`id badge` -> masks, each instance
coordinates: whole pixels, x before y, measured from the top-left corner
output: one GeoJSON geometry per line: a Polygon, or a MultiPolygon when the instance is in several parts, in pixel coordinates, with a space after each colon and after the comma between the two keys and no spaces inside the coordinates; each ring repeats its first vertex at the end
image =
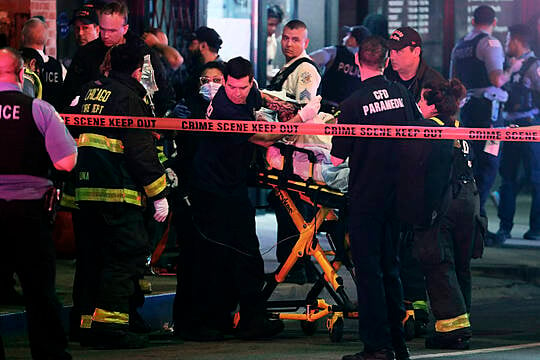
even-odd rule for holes
{"type": "Polygon", "coordinates": [[[500,147],[500,141],[498,140],[486,140],[484,151],[485,152],[494,156],[498,156],[500,147]]]}

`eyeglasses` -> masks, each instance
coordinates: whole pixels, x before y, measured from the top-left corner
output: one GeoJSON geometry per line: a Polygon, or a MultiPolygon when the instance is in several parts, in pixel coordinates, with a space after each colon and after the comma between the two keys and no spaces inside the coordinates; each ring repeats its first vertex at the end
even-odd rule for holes
{"type": "Polygon", "coordinates": [[[212,82],[217,84],[221,84],[223,78],[221,77],[214,77],[212,78],[204,76],[202,76],[201,75],[200,80],[201,85],[208,84],[206,83],[212,82]]]}

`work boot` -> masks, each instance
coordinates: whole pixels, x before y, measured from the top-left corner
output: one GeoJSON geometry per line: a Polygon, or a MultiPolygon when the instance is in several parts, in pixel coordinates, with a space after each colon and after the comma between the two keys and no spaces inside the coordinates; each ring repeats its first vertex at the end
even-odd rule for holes
{"type": "Polygon", "coordinates": [[[399,340],[393,340],[392,343],[394,349],[395,359],[398,360],[410,360],[410,354],[405,342],[403,338],[399,340]]]}
{"type": "Polygon", "coordinates": [[[93,321],[91,326],[89,340],[89,346],[99,349],[124,349],[143,348],[147,346],[148,342],[148,337],[145,335],[136,334],[128,330],[128,324],[112,324],[93,321]]]}
{"type": "Polygon", "coordinates": [[[443,349],[462,350],[466,350],[470,348],[470,342],[471,332],[470,328],[465,328],[457,330],[446,333],[436,333],[426,338],[425,343],[425,347],[429,349],[443,349]]]}
{"type": "Polygon", "coordinates": [[[139,312],[135,310],[136,311],[130,312],[129,319],[129,331],[139,334],[146,334],[151,332],[152,331],[151,327],[142,317],[139,312]]]}
{"type": "Polygon", "coordinates": [[[263,317],[255,317],[250,320],[244,321],[241,319],[238,326],[237,331],[235,335],[240,339],[249,340],[270,338],[280,333],[284,328],[284,324],[282,320],[278,319],[270,319],[263,317]]]}
{"type": "Polygon", "coordinates": [[[382,349],[375,352],[365,352],[365,351],[350,355],[346,355],[342,357],[342,360],[395,360],[394,352],[389,349],[382,349]]]}
{"type": "Polygon", "coordinates": [[[540,232],[529,229],[523,236],[524,239],[531,240],[540,240],[540,232]]]}

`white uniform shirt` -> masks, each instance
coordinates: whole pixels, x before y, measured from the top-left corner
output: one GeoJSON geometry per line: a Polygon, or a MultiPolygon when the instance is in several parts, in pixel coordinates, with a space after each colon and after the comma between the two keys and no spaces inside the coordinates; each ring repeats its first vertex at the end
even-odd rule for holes
{"type": "MultiPolygon", "coordinates": [[[[296,100],[300,103],[306,103],[311,99],[315,97],[321,80],[318,70],[311,64],[307,62],[303,62],[288,76],[283,85],[282,90],[285,90],[286,94],[293,95],[296,100]]],[[[284,65],[284,68],[288,67],[298,59],[304,57],[309,57],[304,50],[301,55],[291,60],[284,65]]]]}

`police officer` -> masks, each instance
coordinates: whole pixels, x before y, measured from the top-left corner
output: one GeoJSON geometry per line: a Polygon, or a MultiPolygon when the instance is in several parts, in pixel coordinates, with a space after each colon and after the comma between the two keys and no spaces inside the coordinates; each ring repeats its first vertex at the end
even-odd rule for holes
{"type": "MultiPolygon", "coordinates": [[[[456,77],[463,83],[467,90],[467,102],[461,109],[461,119],[463,127],[476,127],[487,128],[504,126],[500,115],[500,104],[507,100],[507,93],[500,88],[510,79],[511,74],[519,69],[522,61],[515,61],[507,71],[503,71],[504,52],[500,41],[491,35],[496,23],[495,12],[490,6],[482,5],[474,10],[472,22],[473,30],[458,42],[452,51],[451,60],[450,78],[456,77]]],[[[500,143],[496,142],[479,140],[470,142],[474,159],[473,169],[480,196],[480,207],[482,215],[486,214],[484,205],[496,176],[499,165],[499,151],[500,143]]]]}
{"type": "Polygon", "coordinates": [[[292,99],[304,104],[315,97],[321,80],[316,64],[310,58],[305,51],[309,43],[307,24],[299,20],[290,20],[284,27],[281,39],[281,48],[287,62],[274,77],[271,81],[267,89],[275,91],[285,91],[286,95],[292,99]]]}
{"type": "MultiPolygon", "coordinates": [[[[158,158],[151,133],[143,129],[83,128],[79,130],[78,143],[80,160],[76,170],[75,199],[80,209],[74,221],[78,258],[74,297],[81,314],[81,343],[102,348],[129,348],[145,346],[147,338],[128,331],[131,322],[129,302],[135,291],[135,281],[142,276],[150,249],[143,217],[143,207],[146,203],[153,204],[155,211],[154,218],[161,223],[167,218],[168,209],[165,171],[158,158]]],[[[152,112],[143,99],[147,93],[140,82],[144,54],[143,49],[133,44],[123,44],[110,49],[111,70],[108,77],[89,83],[73,101],[75,110],[83,114],[98,115],[110,115],[149,116],[152,112]]]]}
{"type": "Polygon", "coordinates": [[[34,49],[40,54],[43,59],[43,67],[39,69],[39,74],[42,85],[42,96],[44,100],[52,104],[58,111],[60,108],[62,96],[61,92],[64,78],[66,74],[66,70],[58,60],[51,56],[45,54],[44,51],[47,39],[47,25],[41,20],[37,18],[30,18],[23,26],[21,33],[22,47],[34,49]]]}
{"type": "MultiPolygon", "coordinates": [[[[469,340],[472,334],[469,318],[471,309],[471,276],[470,263],[471,257],[476,256],[473,252],[477,222],[479,211],[479,199],[472,171],[468,143],[460,140],[454,141],[438,141],[433,146],[429,155],[436,164],[429,167],[424,172],[425,176],[419,175],[433,193],[437,193],[441,204],[437,210],[438,216],[427,225],[416,225],[414,232],[414,254],[420,260],[425,276],[432,312],[436,320],[434,333],[427,337],[425,342],[426,348],[449,349],[469,349],[469,340]]],[[[457,126],[456,115],[459,109],[459,102],[465,97],[466,91],[459,80],[453,78],[450,82],[426,84],[418,104],[429,126],[457,126]]]]}
{"type": "Polygon", "coordinates": [[[354,59],[354,55],[358,50],[358,46],[364,38],[370,35],[369,30],[363,26],[345,27],[347,32],[342,45],[327,47],[308,54],[319,67],[324,67],[325,71],[322,77],[320,88],[320,93],[323,99],[321,107],[322,111],[332,114],[337,111],[339,103],[355,91],[358,87],[361,81],[359,71],[354,59]]]}
{"type": "Polygon", "coordinates": [[[125,43],[142,48],[145,55],[150,55],[149,62],[147,58],[145,66],[148,70],[148,75],[145,75],[145,79],[152,79],[151,71],[156,83],[147,82],[145,86],[153,95],[153,102],[155,106],[155,112],[157,116],[163,116],[168,110],[174,106],[174,93],[168,83],[163,66],[157,53],[146,46],[141,38],[129,30],[128,19],[128,7],[123,3],[111,1],[102,8],[99,14],[100,37],[84,46],[78,49],[67,72],[63,89],[64,97],[62,106],[67,106],[74,96],[78,94],[83,85],[90,81],[99,79],[102,75],[100,67],[104,60],[106,54],[110,47],[125,43]]]}
{"type": "MultiPolygon", "coordinates": [[[[540,143],[534,142],[505,142],[501,157],[500,173],[502,181],[500,188],[500,200],[498,212],[500,224],[495,243],[500,244],[510,237],[515,209],[516,196],[520,189],[519,173],[520,165],[524,166],[526,175],[532,187],[532,201],[530,215],[529,230],[523,235],[523,239],[534,240],[540,240],[540,143]]],[[[519,24],[509,27],[506,44],[507,54],[511,59],[524,60],[520,70],[512,74],[511,80],[503,87],[509,92],[509,98],[504,107],[505,123],[509,125],[516,125],[520,127],[540,124],[540,61],[531,50],[531,31],[528,26],[519,24]]]]}
{"type": "MultiPolygon", "coordinates": [[[[419,34],[412,27],[402,27],[395,30],[390,37],[387,44],[390,49],[390,64],[385,70],[385,76],[390,80],[399,82],[406,87],[413,96],[417,103],[420,99],[421,91],[425,83],[441,83],[445,80],[440,73],[430,67],[422,57],[422,40],[419,34]]],[[[423,273],[419,263],[412,255],[413,241],[414,237],[410,228],[404,227],[402,231],[403,242],[400,247],[400,273],[404,291],[404,297],[407,309],[406,328],[406,336],[409,338],[421,336],[425,333],[428,320],[428,311],[426,291],[423,273]]]]}
{"type": "Polygon", "coordinates": [[[49,176],[50,164],[60,171],[70,171],[76,163],[77,151],[74,140],[67,131],[62,120],[51,105],[39,99],[34,99],[21,93],[21,86],[23,79],[23,62],[19,54],[13,49],[4,48],[0,50],[0,130],[2,140],[0,144],[0,226],[3,230],[2,253],[7,254],[2,261],[17,273],[22,285],[26,306],[31,353],[34,359],[72,359],[66,351],[67,342],[60,318],[60,305],[55,293],[55,254],[45,209],[46,205],[45,196],[52,186],[49,176]]]}
{"type": "MultiPolygon", "coordinates": [[[[364,351],[353,355],[345,355],[342,360],[393,359],[410,359],[404,340],[402,320],[405,314],[399,268],[397,248],[399,227],[395,220],[395,195],[397,178],[395,169],[399,163],[398,154],[399,142],[393,139],[368,139],[349,137],[334,137],[332,141],[331,159],[334,165],[338,165],[348,158],[350,166],[349,189],[349,230],[353,260],[356,268],[360,340],[364,343],[364,351]]],[[[420,116],[413,99],[402,85],[388,81],[383,75],[383,71],[388,62],[388,51],[382,38],[378,37],[368,37],[360,45],[360,49],[356,56],[362,80],[361,87],[340,105],[339,124],[404,125],[420,116]]]]}
{"type": "Polygon", "coordinates": [[[71,21],[76,42],[78,46],[83,46],[95,40],[99,37],[100,32],[99,27],[99,22],[97,14],[94,8],[93,4],[85,4],[81,9],[76,10],[71,21]]]}
{"type": "MultiPolygon", "coordinates": [[[[284,27],[281,39],[281,48],[287,62],[271,81],[267,89],[275,91],[284,91],[286,96],[304,105],[316,97],[317,92],[321,79],[315,64],[307,54],[305,50],[309,44],[308,31],[306,24],[299,20],[291,20],[284,27]]],[[[284,264],[298,238],[298,231],[288,213],[275,195],[271,193],[268,198],[270,204],[274,209],[278,225],[277,236],[278,243],[276,251],[278,262],[284,264]]],[[[308,279],[303,262],[299,260],[285,281],[302,284],[315,278],[308,279]]],[[[291,198],[304,218],[308,221],[313,215],[312,205],[300,199],[299,195],[293,194],[291,198]]]]}

